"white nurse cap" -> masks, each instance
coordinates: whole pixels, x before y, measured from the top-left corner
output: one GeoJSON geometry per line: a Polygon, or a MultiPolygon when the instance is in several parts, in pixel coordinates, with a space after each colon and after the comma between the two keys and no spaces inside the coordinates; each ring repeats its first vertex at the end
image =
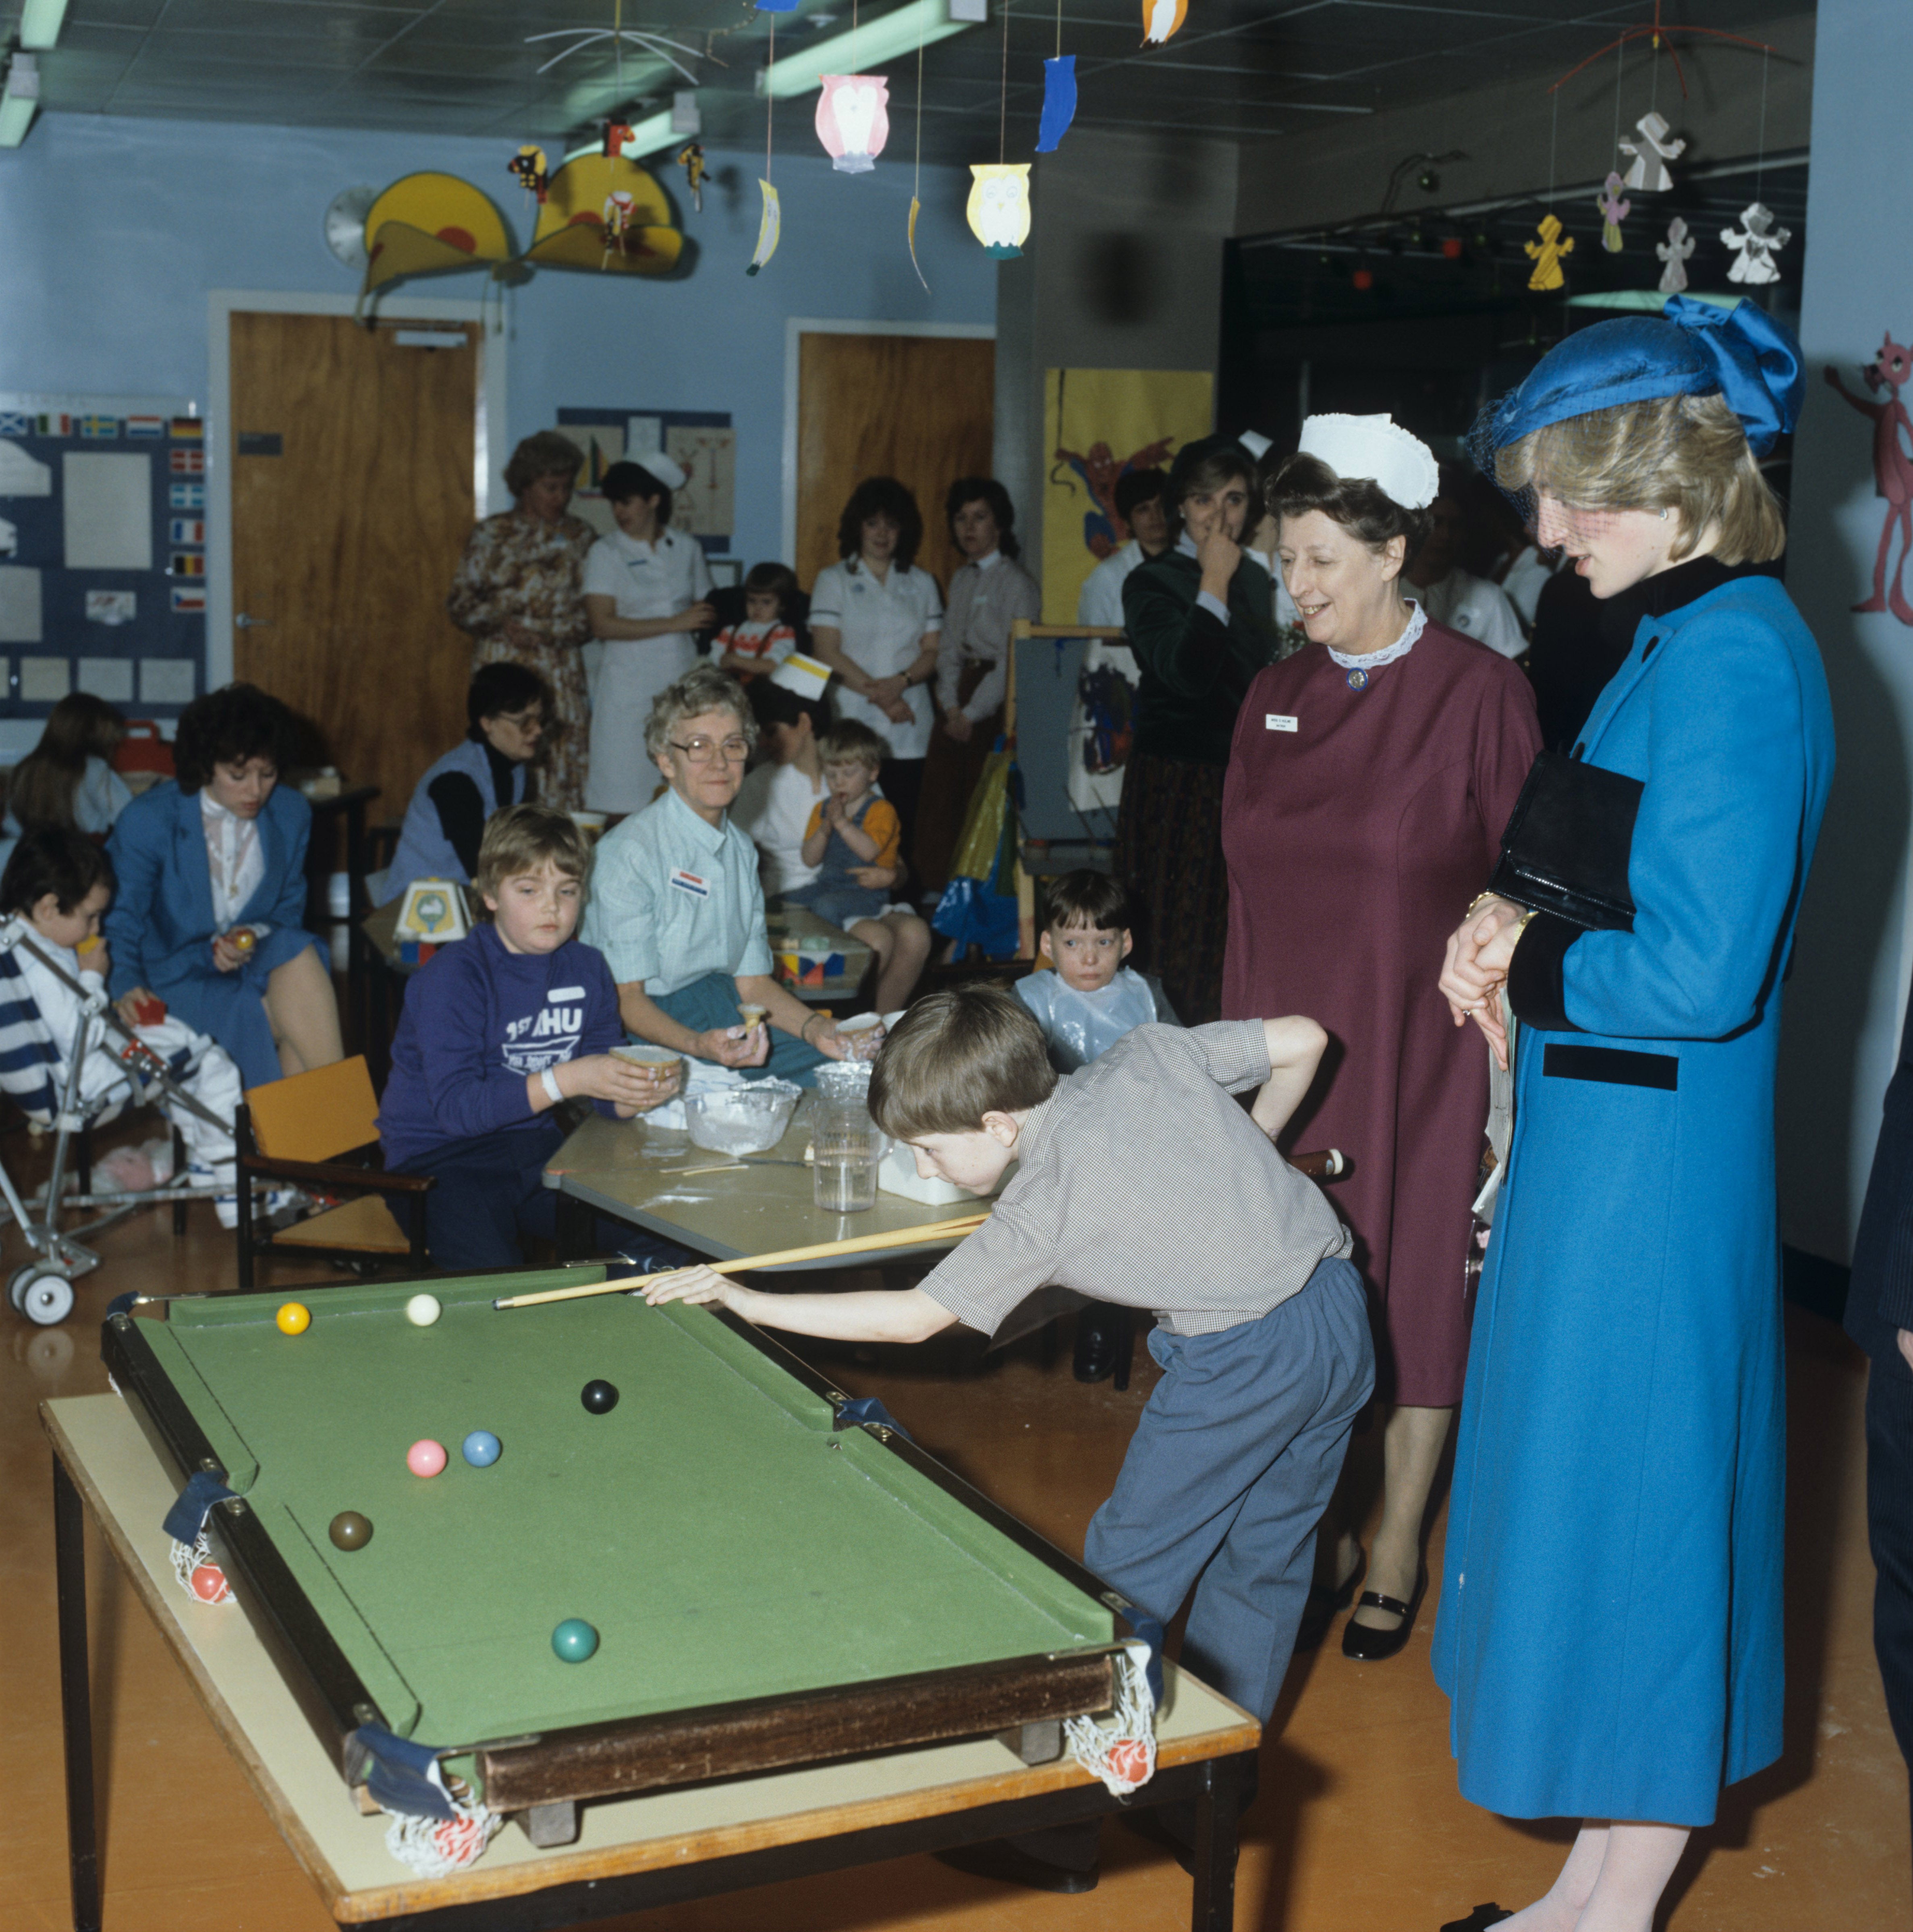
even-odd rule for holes
{"type": "Polygon", "coordinates": [[[1304,424],[1299,452],[1317,458],[1343,480],[1372,480],[1395,503],[1409,510],[1427,508],[1439,492],[1439,469],[1435,458],[1426,445],[1385,414],[1357,416],[1344,413],[1311,416],[1304,424]]]}
{"type": "Polygon", "coordinates": [[[686,472],[676,461],[661,451],[654,451],[627,458],[639,466],[656,481],[673,491],[683,488],[689,480],[686,472]]]}
{"type": "Polygon", "coordinates": [[[801,698],[813,700],[822,698],[831,675],[830,668],[816,660],[793,652],[770,675],[771,683],[790,690],[801,698]]]}
{"type": "Polygon", "coordinates": [[[1244,429],[1238,434],[1236,442],[1259,464],[1272,447],[1272,440],[1253,429],[1244,429]]]}

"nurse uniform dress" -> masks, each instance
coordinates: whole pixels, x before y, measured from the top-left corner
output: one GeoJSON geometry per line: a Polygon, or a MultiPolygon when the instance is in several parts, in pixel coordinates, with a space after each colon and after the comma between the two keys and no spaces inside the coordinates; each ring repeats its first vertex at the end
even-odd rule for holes
{"type": "MultiPolygon", "coordinates": [[[[1500,1814],[1707,1825],[1721,1789],[1773,1762],[1782,1749],[1784,1394],[1773,1112],[1783,982],[1834,760],[1831,709],[1815,641],[1777,581],[1701,556],[1644,580],[1653,595],[1629,655],[1586,721],[1575,755],[1643,782],[1628,871],[1634,929],[1589,932],[1547,914],[1531,920],[1515,947],[1506,991],[1519,1019],[1515,1130],[1479,1297],[1458,1442],[1434,1665],[1450,1707],[1463,1795],[1500,1814]]],[[[1628,400],[1725,390],[1758,454],[1792,419],[1801,388],[1798,347],[1746,307],[1672,329],[1650,317],[1600,324],[1568,338],[1501,409],[1551,383],[1560,421],[1599,404],[1602,379],[1635,384],[1628,400]]]]}
{"type": "Polygon", "coordinates": [[[1477,642],[1423,620],[1417,610],[1406,656],[1353,674],[1314,643],[1258,674],[1240,709],[1224,794],[1221,836],[1230,886],[1221,1011],[1227,1018],[1301,1012],[1323,1024],[1333,1041],[1317,1091],[1296,1117],[1305,1144],[1341,1148],[1353,1165],[1332,1197],[1358,1239],[1355,1255],[1377,1301],[1377,1385],[1388,1400],[1441,1408],[1460,1401],[1470,1338],[1464,1272],[1488,1108],[1488,1049],[1474,1028],[1458,1030],[1436,983],[1448,934],[1492,868],[1501,836],[1540,743],[1532,694],[1518,669],[1477,642]]]}
{"type": "MultiPolygon", "coordinates": [[[[941,630],[944,611],[935,579],[921,568],[893,566],[881,583],[854,556],[820,571],[812,591],[809,624],[839,630],[844,653],[871,676],[881,679],[905,672],[941,630]]],[[[920,682],[902,694],[912,716],[908,724],[893,722],[877,706],[851,691],[838,679],[830,686],[835,716],[868,724],[890,748],[879,774],[884,794],[896,808],[903,829],[902,850],[912,850],[918,800],[935,710],[932,686],[920,682]]]]}
{"type": "MultiPolygon", "coordinates": [[[[698,663],[694,637],[689,632],[671,632],[644,639],[606,639],[592,684],[592,758],[585,802],[593,811],[629,814],[650,803],[659,782],[656,767],[644,749],[644,728],[656,696],[698,663]]],[[[669,617],[708,596],[713,584],[703,548],[696,538],[665,527],[655,542],[641,542],[617,530],[594,543],[584,563],[582,594],[612,597],[617,617],[635,620],[669,617]]]]}

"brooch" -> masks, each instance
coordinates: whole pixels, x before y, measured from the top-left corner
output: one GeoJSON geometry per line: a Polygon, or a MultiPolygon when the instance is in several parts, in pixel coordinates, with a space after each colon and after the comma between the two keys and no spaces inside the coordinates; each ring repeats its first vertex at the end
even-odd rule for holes
{"type": "Polygon", "coordinates": [[[1346,682],[1350,690],[1359,694],[1366,689],[1370,680],[1368,673],[1362,668],[1356,668],[1348,670],[1346,676],[1346,682]]]}

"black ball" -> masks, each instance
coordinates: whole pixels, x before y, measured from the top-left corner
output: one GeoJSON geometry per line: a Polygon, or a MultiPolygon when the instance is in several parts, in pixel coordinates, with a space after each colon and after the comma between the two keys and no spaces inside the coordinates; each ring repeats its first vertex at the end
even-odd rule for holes
{"type": "Polygon", "coordinates": [[[601,1379],[595,1379],[586,1384],[581,1393],[581,1401],[587,1411],[594,1414],[606,1414],[615,1407],[619,1400],[619,1391],[613,1384],[601,1379]]]}

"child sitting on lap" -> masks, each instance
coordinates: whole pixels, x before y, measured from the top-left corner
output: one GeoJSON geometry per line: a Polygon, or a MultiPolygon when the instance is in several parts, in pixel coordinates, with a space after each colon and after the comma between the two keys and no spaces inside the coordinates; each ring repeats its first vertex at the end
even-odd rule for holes
{"type": "MultiPolygon", "coordinates": [[[[1311,1574],[1314,1532],[1336,1482],[1353,1419],[1371,1392],[1374,1361],[1364,1289],[1348,1256],[1352,1238],[1315,1185],[1287,1163],[1273,1144],[1313,1079],[1327,1036],[1308,1018],[1227,1022],[1185,1030],[1153,1024],[1137,1028],[1091,1065],[1059,1081],[1032,1013],[1008,992],[974,985],[928,995],[890,1033],[874,1067],[869,1104],[879,1126],[914,1148],[918,1170],[984,1196],[1018,1162],[993,1213],[915,1288],[838,1293],[764,1293],[695,1267],[647,1289],[649,1301],[717,1301],[759,1325],[851,1341],[923,1341],[958,1321],[991,1334],[1040,1287],[1058,1283],[1155,1313],[1149,1348],[1162,1369],[1110,1497],[1089,1525],[1084,1562],[1130,1600],[1167,1624],[1194,1588],[1182,1658],[1198,1675],[1266,1722],[1281,1688],[1311,1574]],[[1258,1088],[1248,1114],[1228,1096],[1258,1088]]],[[[1079,1891],[1095,1862],[1092,1837],[1086,1858],[1062,1846],[1049,1864],[1079,1891]]]]}
{"type": "Polygon", "coordinates": [[[793,619],[799,588],[794,573],[782,563],[771,562],[754,565],[743,579],[745,621],[719,629],[713,644],[719,668],[747,686],[755,678],[772,671],[795,650],[798,641],[793,619]]]}
{"type": "Polygon", "coordinates": [[[901,908],[893,908],[885,890],[860,884],[854,875],[860,867],[897,866],[902,826],[896,809],[876,789],[877,776],[888,748],[871,727],[845,719],[821,735],[818,748],[827,794],[813,808],[800,853],[804,865],[818,868],[814,881],[785,892],[788,902],[803,906],[869,945],[880,961],[876,1002],[880,1012],[899,1008],[911,993],[929,949],[929,930],[923,920],[901,908]]]}
{"type": "MultiPolygon", "coordinates": [[[[665,1102],[677,1090],[678,1070],[632,1063],[611,1054],[624,1040],[616,990],[602,954],[575,940],[590,856],[584,834],[565,812],[523,803],[494,814],[480,845],[473,884],[491,917],[464,940],[441,949],[409,983],[378,1124],[387,1167],[437,1178],[424,1199],[431,1259],[449,1271],[476,1271],[521,1265],[520,1237],[554,1235],[556,1194],[542,1185],[543,1169],[564,1137],[551,1111],[566,1097],[590,1098],[602,1114],[625,1119],[665,1102]]],[[[609,1250],[629,1244],[630,1230],[601,1229],[600,1245],[609,1250]]]]}
{"type": "MultiPolygon", "coordinates": [[[[101,920],[113,898],[116,880],[108,855],[89,837],[71,827],[42,824],[23,832],[0,876],[0,910],[25,921],[32,944],[89,994],[102,988],[112,968],[106,946],[98,942],[101,920]]],[[[233,1060],[214,1042],[173,1017],[140,1024],[137,996],[129,994],[118,1004],[119,1016],[164,1063],[171,1078],[222,1121],[232,1122],[241,1096],[240,1076],[233,1060]]],[[[179,1131],[188,1149],[190,1183],[216,1191],[214,1205],[222,1226],[236,1226],[233,1142],[230,1127],[222,1132],[169,1097],[159,1103],[179,1131]]],[[[62,1058],[50,1075],[56,1094],[64,1094],[83,1000],[22,945],[13,954],[62,1058]]],[[[123,1038],[104,1029],[96,1034],[82,1071],[81,1094],[86,1099],[131,1099],[134,1090],[119,1058],[123,1038]]]]}
{"type": "Polygon", "coordinates": [[[1043,1028],[1052,1061],[1059,1072],[1070,1072],[1090,1062],[1136,1026],[1152,1022],[1179,1024],[1158,980],[1134,971],[1124,963],[1133,949],[1128,898],[1121,884],[1108,874],[1082,868],[1062,874],[1047,886],[1045,928],[1038,939],[1038,954],[1054,970],[1033,972],[1017,984],[1015,991],[1043,1028]]]}

